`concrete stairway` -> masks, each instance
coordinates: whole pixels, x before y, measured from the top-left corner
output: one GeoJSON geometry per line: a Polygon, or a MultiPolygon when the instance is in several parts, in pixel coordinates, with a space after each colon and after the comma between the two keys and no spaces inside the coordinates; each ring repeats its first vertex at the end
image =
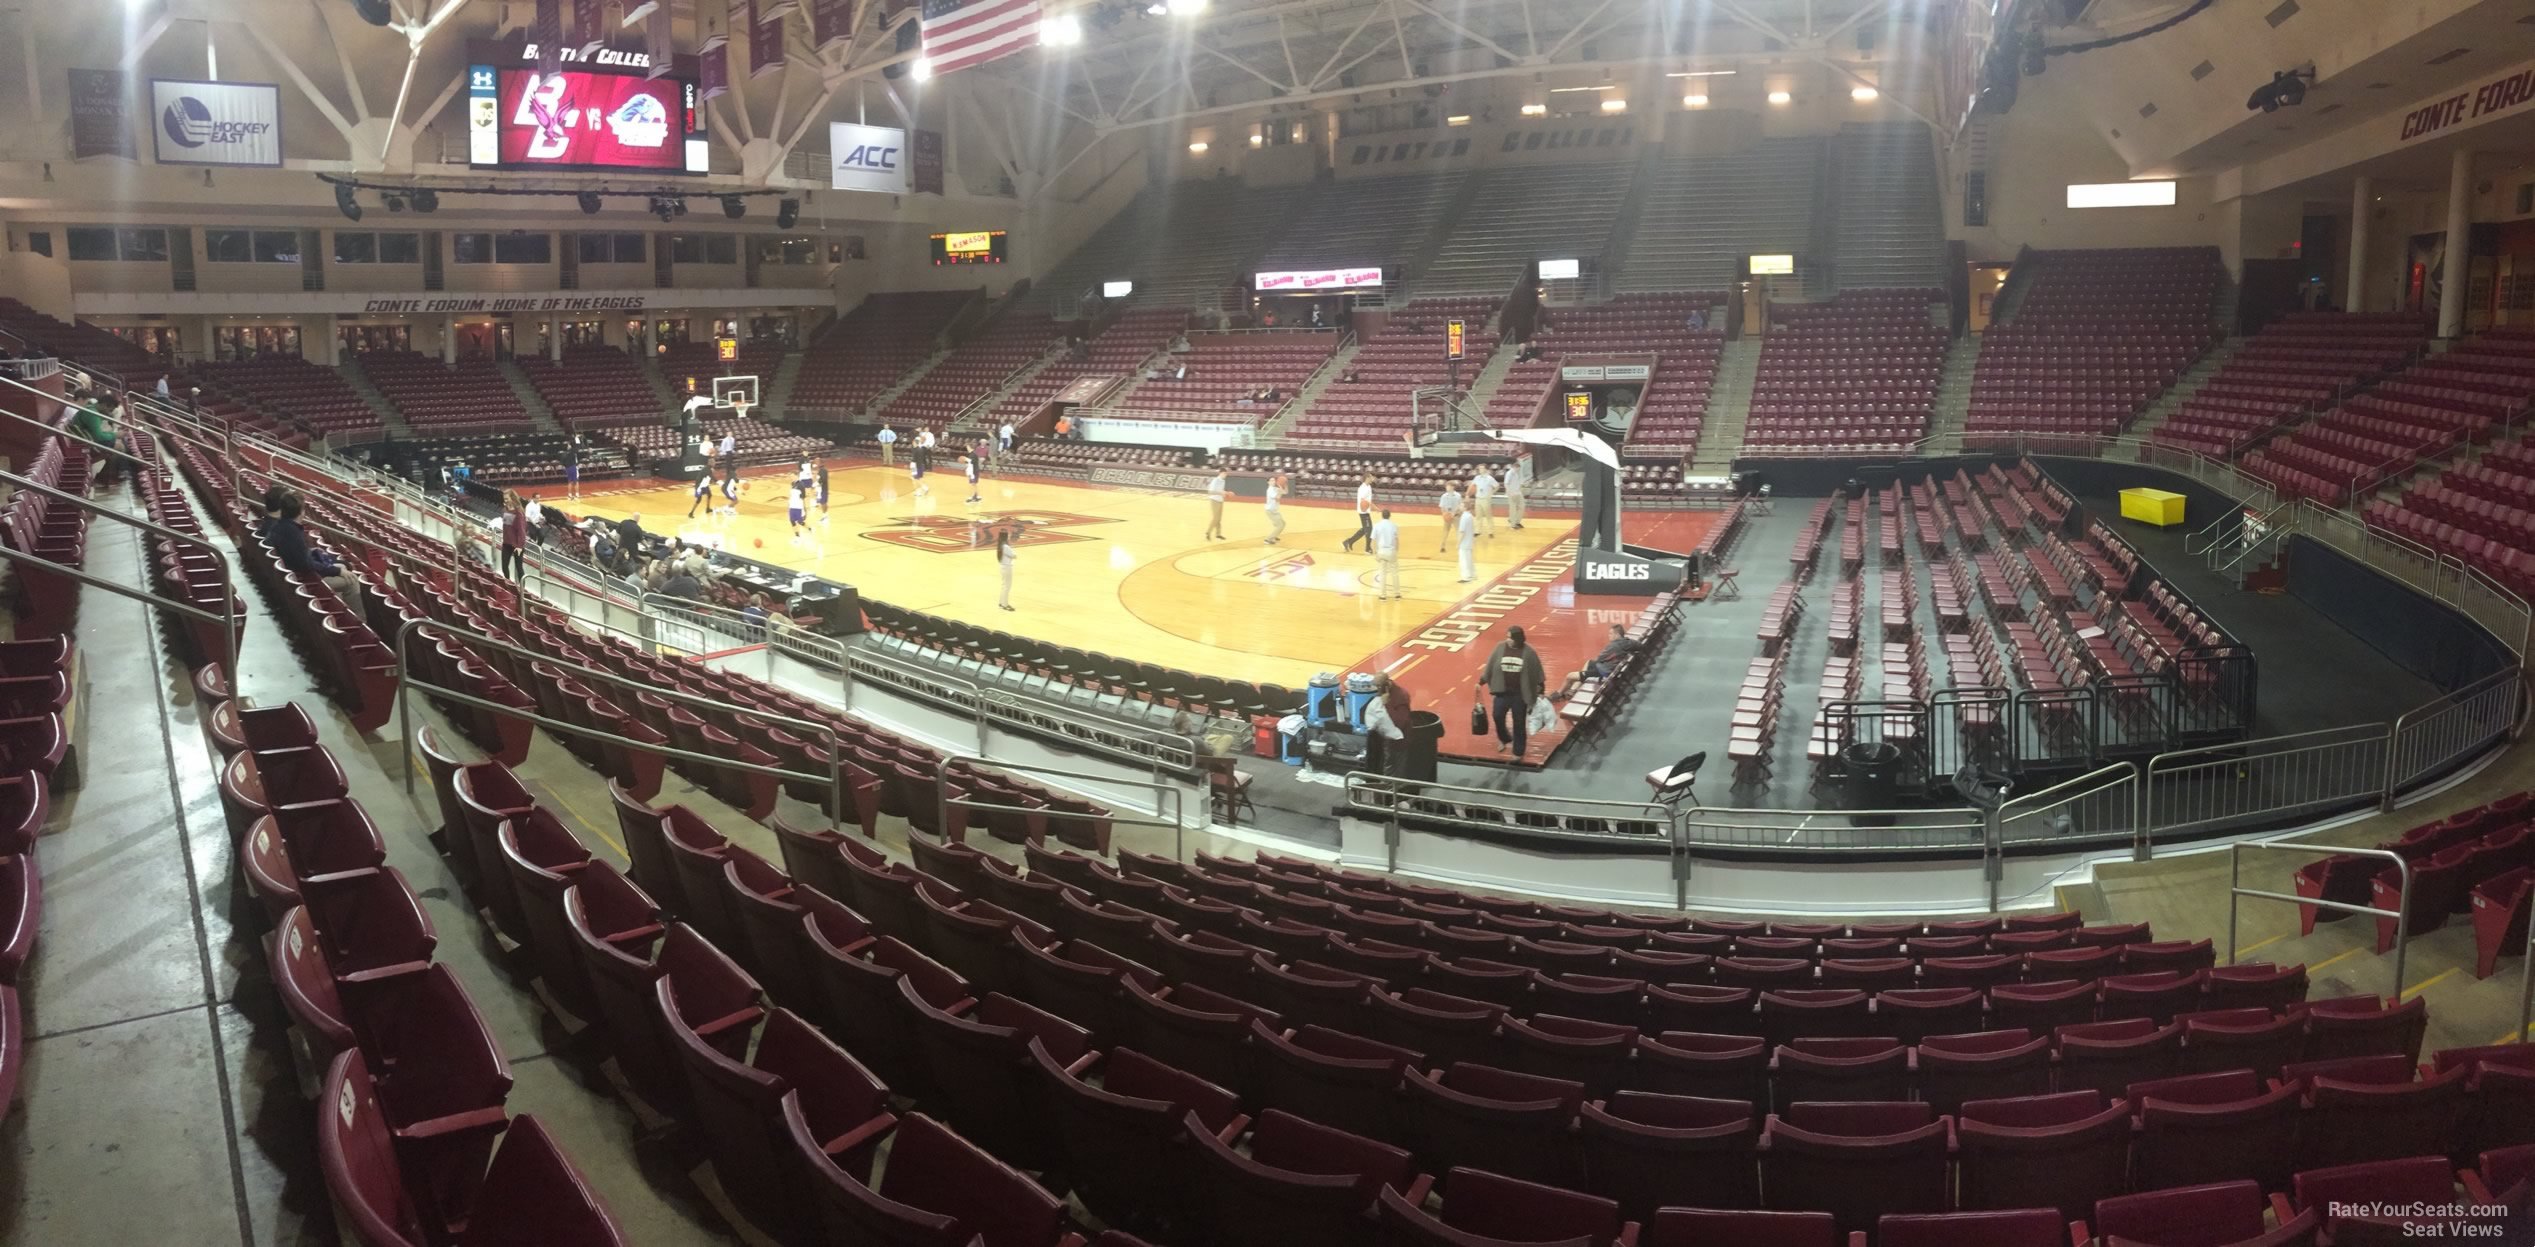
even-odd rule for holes
{"type": "Polygon", "coordinates": [[[1927,451],[1931,456],[1960,453],[1968,415],[1968,405],[1980,347],[1978,335],[1964,334],[1951,344],[1942,366],[1930,424],[1927,451]]]}
{"type": "Polygon", "coordinates": [[[760,397],[762,410],[769,419],[780,420],[788,407],[789,399],[804,357],[800,350],[787,351],[779,363],[772,380],[766,384],[760,397]]]}
{"type": "Polygon", "coordinates": [[[2128,431],[2131,436],[2145,439],[2159,428],[2194,395],[2243,347],[2247,338],[2231,337],[2219,342],[2132,423],[2128,431]]]}
{"type": "Polygon", "coordinates": [[[1763,342],[1759,339],[1748,337],[1724,343],[1694,459],[1695,469],[1724,471],[1741,451],[1763,342]]]}
{"type": "Polygon", "coordinates": [[[876,418],[895,399],[949,357],[952,352],[948,347],[935,351],[903,374],[891,385],[878,393],[865,404],[863,411],[866,419],[876,418]]]}
{"type": "Polygon", "coordinates": [[[1304,413],[1348,368],[1362,346],[1362,339],[1352,339],[1334,353],[1303,385],[1275,418],[1260,427],[1253,444],[1270,449],[1277,445],[1304,413]]]}
{"type": "Polygon", "coordinates": [[[396,436],[410,439],[416,435],[394,404],[377,389],[357,362],[348,359],[336,367],[336,371],[364,401],[378,417],[384,427],[396,436]]]}
{"type": "Polygon", "coordinates": [[[683,407],[684,398],[668,380],[658,365],[656,357],[642,357],[637,360],[637,367],[648,380],[659,401],[663,417],[674,420],[683,407]]]}
{"type": "Polygon", "coordinates": [[[1469,416],[1483,425],[1489,423],[1485,417],[1486,408],[1502,387],[1521,349],[1521,344],[1502,341],[1469,384],[1464,409],[1469,416]]]}
{"type": "Polygon", "coordinates": [[[501,373],[530,416],[535,431],[546,433],[563,433],[567,431],[549,406],[537,392],[523,371],[515,362],[505,361],[499,365],[501,373]]]}

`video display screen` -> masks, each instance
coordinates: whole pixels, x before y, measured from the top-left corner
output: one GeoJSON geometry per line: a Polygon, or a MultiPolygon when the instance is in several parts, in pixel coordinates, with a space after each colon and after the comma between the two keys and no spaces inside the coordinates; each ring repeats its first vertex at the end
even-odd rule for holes
{"type": "Polygon", "coordinates": [[[662,173],[705,172],[708,145],[697,131],[692,81],[672,75],[659,78],[568,68],[549,74],[534,68],[475,66],[470,72],[470,163],[479,168],[621,170],[662,173]]]}

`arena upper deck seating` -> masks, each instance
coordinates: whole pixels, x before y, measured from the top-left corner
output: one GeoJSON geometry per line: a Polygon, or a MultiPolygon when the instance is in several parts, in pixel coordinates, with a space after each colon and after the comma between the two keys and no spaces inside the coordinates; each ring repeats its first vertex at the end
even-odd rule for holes
{"type": "Polygon", "coordinates": [[[1366,338],[1339,378],[1327,387],[1289,432],[1287,442],[1377,445],[1382,449],[1405,445],[1404,436],[1411,427],[1413,390],[1442,386],[1448,377],[1444,346],[1448,319],[1465,320],[1465,355],[1461,371],[1465,391],[1496,345],[1496,335],[1484,328],[1496,307],[1495,299],[1424,300],[1393,312],[1384,327],[1366,338]]]}
{"type": "Polygon", "coordinates": [[[2033,253],[2019,267],[2033,269],[2010,321],[1986,331],[1975,372],[1966,425],[1968,444],[1980,444],[1983,434],[2105,436],[2119,433],[2200,358],[2219,336],[2213,320],[2216,294],[2224,277],[2215,248],[2148,248],[2033,253]]]}
{"type": "Polygon", "coordinates": [[[2180,405],[2150,439],[2227,458],[2247,448],[2268,431],[2337,402],[2350,389],[2403,364],[2425,348],[2430,326],[2418,316],[2400,313],[2374,314],[2300,312],[2287,315],[2262,328],[2180,405]]]}
{"type": "Polygon", "coordinates": [[[664,405],[652,382],[631,357],[615,347],[567,347],[561,364],[539,357],[524,357],[516,361],[539,396],[567,428],[592,429],[623,424],[656,423],[664,419],[664,405]]]}
{"type": "Polygon", "coordinates": [[[1132,280],[1137,304],[1144,306],[1215,307],[1226,292],[1246,280],[1240,268],[1281,231],[1310,192],[1301,187],[1250,187],[1236,179],[1205,179],[1150,186],[1037,283],[1027,305],[1061,321],[1082,315],[1084,301],[1108,281],[1132,280]]]}
{"type": "Polygon", "coordinates": [[[1509,166],[1484,173],[1475,195],[1425,273],[1409,273],[1407,282],[1417,301],[1463,298],[1503,299],[1527,265],[1545,258],[1599,257],[1632,181],[1635,166],[1621,163],[1577,165],[1509,166]]]}
{"type": "Polygon", "coordinates": [[[963,410],[1001,386],[1011,375],[1042,356],[1059,338],[1055,323],[1031,314],[1027,309],[1012,308],[965,342],[889,403],[878,417],[883,423],[904,428],[945,426],[963,410]]]}
{"type": "MultiPolygon", "coordinates": [[[[1602,305],[1550,309],[1548,326],[1536,332],[1531,345],[1546,356],[1656,354],[1654,382],[1643,391],[1637,417],[1627,433],[1629,450],[1685,454],[1695,450],[1706,412],[1723,340],[1722,329],[1691,329],[1689,323],[1693,311],[1712,322],[1725,297],[1722,292],[1694,291],[1622,296],[1602,305]]],[[[1545,388],[1556,380],[1554,368],[1541,384],[1545,388]]],[[[1491,404],[1491,422],[1496,421],[1496,404],[1491,404]]],[[[1510,376],[1505,389],[1515,388],[1510,376]]]]}
{"type": "Polygon", "coordinates": [[[816,333],[806,345],[791,393],[791,409],[813,417],[855,414],[938,349],[940,335],[954,316],[976,296],[972,291],[875,293],[816,333]]]}
{"type": "Polygon", "coordinates": [[[1617,289],[1633,292],[1712,288],[1740,273],[1752,254],[1805,254],[1813,244],[1813,219],[1826,148],[1819,137],[1764,138],[1741,151],[1721,156],[1667,157],[1645,168],[1644,210],[1617,276],[1617,289]]]}
{"type": "Polygon", "coordinates": [[[371,440],[385,428],[366,400],[335,370],[301,359],[275,356],[225,363],[205,363],[194,374],[208,394],[232,398],[256,406],[272,419],[297,422],[340,440],[371,440]]]}
{"type": "Polygon", "coordinates": [[[481,359],[449,364],[409,351],[366,352],[358,357],[361,370],[408,424],[419,433],[493,432],[529,427],[529,416],[496,363],[481,359]]]}
{"type": "Polygon", "coordinates": [[[1304,383],[1329,360],[1339,337],[1337,331],[1271,330],[1239,333],[1192,333],[1187,336],[1189,350],[1171,352],[1161,375],[1143,380],[1109,405],[1122,415],[1145,412],[1226,417],[1247,422],[1264,421],[1295,396],[1304,383]],[[1249,396],[1263,387],[1277,392],[1274,402],[1251,402],[1249,396]],[[1174,375],[1181,366],[1187,370],[1184,379],[1174,375]]]}
{"type": "Polygon", "coordinates": [[[1341,180],[1324,188],[1258,263],[1260,271],[1316,270],[1340,267],[1372,266],[1390,270],[1407,261],[1424,243],[1449,206],[1462,194],[1472,175],[1458,172],[1377,176],[1341,180]]]}
{"type": "Polygon", "coordinates": [[[1783,319],[1764,342],[1745,430],[1746,447],[1807,452],[1885,452],[1906,450],[1926,435],[1948,338],[1932,312],[1941,292],[1914,290],[1850,290],[1823,304],[1780,306],[1772,315],[1783,319]]]}

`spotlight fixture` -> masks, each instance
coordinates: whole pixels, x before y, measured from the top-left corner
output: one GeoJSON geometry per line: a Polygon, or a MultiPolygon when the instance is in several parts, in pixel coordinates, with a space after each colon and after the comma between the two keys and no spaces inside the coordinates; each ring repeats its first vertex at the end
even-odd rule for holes
{"type": "Polygon", "coordinates": [[[1850,95],[1853,101],[1862,103],[1873,102],[1879,98],[1879,91],[1876,87],[1862,85],[1852,88],[1850,95]]]}
{"type": "Polygon", "coordinates": [[[2310,68],[2276,72],[2271,81],[2255,89],[2248,98],[2247,107],[2249,111],[2275,112],[2284,107],[2294,107],[2302,104],[2315,71],[2310,68]]]}
{"type": "Polygon", "coordinates": [[[404,211],[406,206],[406,200],[400,195],[390,193],[382,195],[382,201],[385,207],[392,213],[398,213],[404,211]]]}
{"type": "Polygon", "coordinates": [[[437,191],[429,188],[416,188],[410,196],[412,208],[419,213],[430,213],[436,211],[438,204],[437,191]]]}
{"type": "Polygon", "coordinates": [[[1782,89],[1768,92],[1766,101],[1774,106],[1786,106],[1792,102],[1792,93],[1782,89]]]}
{"type": "Polygon", "coordinates": [[[1058,47],[1080,46],[1084,41],[1084,28],[1082,20],[1077,14],[1067,13],[1044,19],[1040,27],[1040,41],[1043,46],[1058,47]]]}
{"type": "Polygon", "coordinates": [[[579,207],[586,215],[598,215],[603,209],[603,197],[596,192],[584,191],[576,196],[579,207]]]}
{"type": "Polygon", "coordinates": [[[358,16],[364,21],[374,26],[385,27],[391,23],[393,15],[389,0],[352,0],[352,4],[358,16]]]}
{"type": "Polygon", "coordinates": [[[1205,12],[1208,6],[1208,0],[1166,0],[1167,12],[1174,16],[1186,18],[1196,16],[1205,12]]]}
{"type": "Polygon", "coordinates": [[[654,195],[648,201],[650,211],[664,223],[671,222],[677,214],[672,202],[668,197],[654,195]]]}
{"type": "Polygon", "coordinates": [[[1204,155],[1209,149],[1208,142],[1201,140],[1189,142],[1188,147],[1189,152],[1194,155],[1204,155]]]}
{"type": "Polygon", "coordinates": [[[797,223],[801,208],[801,201],[796,198],[788,198],[779,199],[777,216],[775,222],[778,229],[790,229],[797,223]]]}
{"type": "Polygon", "coordinates": [[[1706,107],[1709,103],[1709,98],[1705,93],[1695,93],[1684,94],[1682,101],[1685,107],[1694,109],[1706,107]]]}
{"type": "Polygon", "coordinates": [[[687,201],[682,197],[672,197],[668,201],[674,215],[682,217],[687,214],[688,208],[687,201]]]}
{"type": "Polygon", "coordinates": [[[722,208],[727,218],[734,220],[741,219],[746,213],[746,204],[743,197],[735,195],[726,195],[720,199],[722,208]]]}
{"type": "Polygon", "coordinates": [[[919,57],[908,64],[908,76],[916,83],[928,82],[935,72],[931,57],[919,57]]]}
{"type": "Polygon", "coordinates": [[[358,203],[354,188],[344,185],[336,185],[335,190],[335,198],[339,211],[348,219],[357,222],[362,219],[364,209],[358,203]]]}

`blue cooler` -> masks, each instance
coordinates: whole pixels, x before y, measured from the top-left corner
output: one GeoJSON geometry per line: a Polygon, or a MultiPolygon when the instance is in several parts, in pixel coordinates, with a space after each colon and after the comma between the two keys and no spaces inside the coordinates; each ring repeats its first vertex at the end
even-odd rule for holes
{"type": "Polygon", "coordinates": [[[1312,731],[1311,725],[1301,714],[1290,714],[1280,720],[1278,726],[1279,760],[1287,765],[1298,767],[1304,765],[1305,759],[1304,753],[1306,738],[1312,731]]]}
{"type": "Polygon", "coordinates": [[[1340,719],[1345,712],[1340,700],[1341,681],[1335,673],[1321,672],[1312,677],[1305,690],[1304,715],[1313,725],[1340,719]]]}
{"type": "Polygon", "coordinates": [[[1345,699],[1348,721],[1354,730],[1361,733],[1366,730],[1365,712],[1367,707],[1377,697],[1374,673],[1366,672],[1349,673],[1345,680],[1346,695],[1345,699]]]}

